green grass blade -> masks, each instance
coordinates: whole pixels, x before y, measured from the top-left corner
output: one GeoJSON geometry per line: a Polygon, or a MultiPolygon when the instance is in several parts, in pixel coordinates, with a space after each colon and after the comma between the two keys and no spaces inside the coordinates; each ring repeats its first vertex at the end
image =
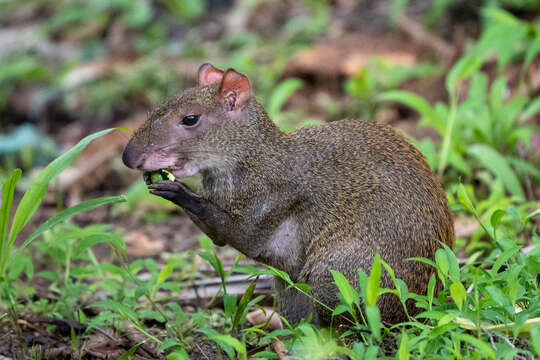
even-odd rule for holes
{"type": "Polygon", "coordinates": [[[523,68],[523,70],[526,70],[540,51],[540,34],[537,33],[536,37],[535,38],[529,46],[529,47],[526,52],[525,57],[523,68]]]}
{"type": "Polygon", "coordinates": [[[368,280],[366,292],[367,300],[367,305],[375,308],[377,300],[379,296],[380,288],[381,273],[380,258],[379,254],[377,253],[374,258],[373,264],[371,268],[370,274],[368,280]]]}
{"type": "Polygon", "coordinates": [[[381,94],[376,97],[377,101],[395,101],[410,107],[419,113],[426,119],[429,124],[437,128],[438,131],[442,133],[444,129],[444,123],[442,120],[430,104],[422,97],[414,93],[401,90],[395,90],[391,91],[388,91],[381,94]]]}
{"type": "Polygon", "coordinates": [[[24,195],[18,207],[14,217],[8,241],[9,247],[14,243],[17,236],[33,215],[41,203],[44,196],[48,188],[50,181],[67,168],[92,140],[104,135],[114,129],[108,129],[97,133],[87,136],[72,148],[54,160],[41,171],[24,195]]]}
{"type": "Polygon", "coordinates": [[[492,359],[496,359],[496,355],[494,351],[488,344],[483,341],[472,336],[467,334],[455,334],[455,336],[461,340],[470,344],[474,346],[482,353],[488,357],[492,359]]]}
{"type": "Polygon", "coordinates": [[[13,200],[13,196],[16,184],[18,181],[22,173],[21,169],[15,169],[12,173],[11,177],[3,184],[2,189],[2,205],[0,209],[0,244],[2,244],[2,250],[4,250],[3,245],[6,244],[6,238],[7,232],[10,216],[10,212],[13,200]]]}
{"type": "Polygon", "coordinates": [[[533,99],[530,103],[529,102],[526,108],[520,116],[520,120],[521,122],[525,122],[526,120],[532,116],[536,115],[540,110],[540,97],[533,99]]]}
{"type": "Polygon", "coordinates": [[[300,89],[303,85],[302,79],[294,78],[290,78],[285,80],[278,84],[271,94],[266,108],[270,118],[274,119],[288,99],[296,90],[300,89]]]}
{"type": "Polygon", "coordinates": [[[112,196],[108,197],[102,197],[88,200],[69,208],[63,210],[59,212],[40,225],[38,229],[28,237],[20,248],[21,249],[25,248],[28,245],[36,238],[44,232],[77,214],[89,211],[101,206],[114,203],[125,202],[126,198],[123,196],[112,196]]]}
{"type": "Polygon", "coordinates": [[[525,199],[524,193],[520,183],[516,175],[509,165],[507,160],[495,150],[487,145],[478,144],[470,147],[469,153],[481,162],[484,167],[490,171],[502,182],[505,187],[511,194],[520,198],[521,199],[525,199]]]}
{"type": "Polygon", "coordinates": [[[2,186],[2,204],[0,210],[0,277],[4,274],[5,267],[10,251],[10,247],[7,237],[6,239],[7,234],[14,191],[16,184],[23,172],[19,169],[15,169],[10,177],[2,186]]]}
{"type": "Polygon", "coordinates": [[[360,301],[358,292],[351,286],[349,282],[346,278],[340,271],[330,270],[333,277],[335,283],[347,304],[352,307],[353,304],[359,305],[360,301]]]}

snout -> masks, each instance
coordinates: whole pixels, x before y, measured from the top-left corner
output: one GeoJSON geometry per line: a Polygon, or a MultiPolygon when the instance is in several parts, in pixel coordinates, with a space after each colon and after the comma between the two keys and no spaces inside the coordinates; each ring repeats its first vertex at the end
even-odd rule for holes
{"type": "Polygon", "coordinates": [[[129,168],[134,169],[140,169],[142,166],[144,162],[144,158],[143,154],[138,151],[137,152],[131,144],[132,143],[128,143],[128,144],[124,150],[122,157],[122,160],[125,165],[129,168]]]}

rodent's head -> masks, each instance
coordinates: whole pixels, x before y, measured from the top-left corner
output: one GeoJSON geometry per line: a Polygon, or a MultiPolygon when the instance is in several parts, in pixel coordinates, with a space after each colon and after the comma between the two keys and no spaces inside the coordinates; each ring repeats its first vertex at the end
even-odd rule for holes
{"type": "Polygon", "coordinates": [[[176,177],[180,178],[192,175],[205,168],[222,166],[231,152],[230,147],[232,143],[241,141],[246,128],[251,126],[247,110],[251,97],[251,88],[248,78],[232,69],[223,72],[209,64],[203,64],[198,71],[199,86],[184,91],[178,96],[167,101],[155,110],[146,122],[134,135],[124,150],[123,161],[126,166],[144,171],[153,171],[166,168],[176,177]]]}

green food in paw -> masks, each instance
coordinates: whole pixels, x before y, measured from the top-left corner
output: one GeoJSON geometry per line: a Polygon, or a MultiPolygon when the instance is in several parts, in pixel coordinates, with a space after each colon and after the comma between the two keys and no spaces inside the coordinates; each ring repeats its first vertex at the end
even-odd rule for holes
{"type": "Polygon", "coordinates": [[[175,177],[169,172],[163,169],[155,171],[151,175],[151,182],[154,183],[165,180],[174,181],[175,177]]]}

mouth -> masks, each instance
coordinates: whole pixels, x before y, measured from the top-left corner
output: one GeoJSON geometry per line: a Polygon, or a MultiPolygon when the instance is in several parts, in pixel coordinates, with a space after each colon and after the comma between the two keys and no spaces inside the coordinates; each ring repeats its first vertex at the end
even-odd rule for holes
{"type": "Polygon", "coordinates": [[[167,171],[174,175],[175,178],[183,178],[191,176],[195,174],[199,171],[199,168],[194,164],[188,161],[180,164],[177,164],[173,167],[166,168],[167,171]]]}
{"type": "Polygon", "coordinates": [[[187,159],[183,159],[181,160],[177,159],[174,163],[169,162],[168,165],[166,162],[157,160],[150,158],[145,163],[141,170],[145,172],[153,172],[161,170],[165,170],[170,173],[176,178],[179,179],[194,175],[196,173],[199,171],[199,166],[194,162],[187,159]]]}
{"type": "Polygon", "coordinates": [[[186,175],[186,171],[183,167],[181,168],[168,168],[163,170],[166,170],[172,174],[173,174],[175,178],[182,178],[190,175],[186,175]]]}

